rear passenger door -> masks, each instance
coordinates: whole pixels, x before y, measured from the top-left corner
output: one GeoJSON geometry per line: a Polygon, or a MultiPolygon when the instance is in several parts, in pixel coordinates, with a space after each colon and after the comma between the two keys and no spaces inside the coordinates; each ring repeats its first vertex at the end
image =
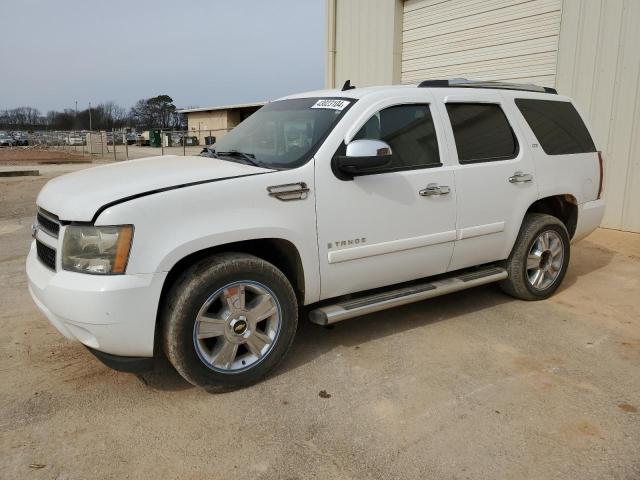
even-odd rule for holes
{"type": "Polygon", "coordinates": [[[480,95],[448,95],[444,90],[439,95],[442,101],[439,105],[440,111],[444,118],[452,157],[458,161],[454,171],[457,193],[457,221],[454,253],[449,270],[454,270],[507,258],[517,235],[525,211],[538,197],[533,159],[515,120],[515,107],[512,100],[506,99],[498,92],[484,92],[480,95]]]}

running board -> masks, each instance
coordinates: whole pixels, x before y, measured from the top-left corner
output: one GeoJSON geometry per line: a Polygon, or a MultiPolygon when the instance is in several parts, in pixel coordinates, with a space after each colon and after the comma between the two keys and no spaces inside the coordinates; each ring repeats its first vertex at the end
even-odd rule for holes
{"type": "Polygon", "coordinates": [[[479,270],[467,272],[433,281],[376,294],[356,299],[351,299],[331,305],[320,307],[310,311],[309,318],[311,322],[321,325],[328,325],[359,316],[443,295],[494,282],[507,278],[508,274],[504,268],[496,267],[490,267],[479,270]]]}

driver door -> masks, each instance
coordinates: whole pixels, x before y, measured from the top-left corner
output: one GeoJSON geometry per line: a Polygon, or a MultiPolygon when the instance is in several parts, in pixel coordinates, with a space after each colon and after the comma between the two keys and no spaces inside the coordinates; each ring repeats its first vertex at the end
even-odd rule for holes
{"type": "Polygon", "coordinates": [[[330,157],[316,160],[316,199],[322,299],[402,282],[445,272],[452,256],[456,232],[456,192],[453,173],[442,141],[441,128],[434,109],[423,96],[404,103],[385,101],[369,107],[360,117],[359,129],[352,139],[373,139],[388,142],[393,152],[390,163],[373,174],[355,176],[350,180],[341,180],[332,169],[330,157]],[[441,194],[425,194],[427,186],[440,188],[441,194]]]}

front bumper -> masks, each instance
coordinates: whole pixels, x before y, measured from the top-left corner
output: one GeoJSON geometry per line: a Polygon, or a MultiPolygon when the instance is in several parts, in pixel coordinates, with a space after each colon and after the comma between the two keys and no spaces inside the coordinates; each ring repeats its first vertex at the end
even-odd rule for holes
{"type": "Polygon", "coordinates": [[[63,336],[69,339],[79,341],[93,351],[103,352],[112,356],[137,357],[153,357],[156,317],[160,296],[166,273],[102,276],[78,273],[61,270],[57,261],[58,271],[53,271],[42,264],[38,258],[34,241],[31,246],[26,265],[29,291],[36,305],[63,336]]]}
{"type": "Polygon", "coordinates": [[[123,372],[134,373],[138,373],[148,371],[153,369],[153,357],[135,357],[114,355],[87,347],[89,351],[105,365],[115,370],[123,372]]]}

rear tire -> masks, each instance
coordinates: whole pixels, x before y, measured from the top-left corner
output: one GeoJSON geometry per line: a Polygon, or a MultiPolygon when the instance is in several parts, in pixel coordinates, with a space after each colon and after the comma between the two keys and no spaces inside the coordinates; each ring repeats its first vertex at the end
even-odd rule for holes
{"type": "Polygon", "coordinates": [[[508,278],[500,282],[501,289],[509,295],[524,300],[540,300],[548,298],[558,289],[566,273],[570,257],[570,239],[565,225],[557,218],[546,214],[532,213],[526,215],[512,251],[506,262],[506,269],[508,273],[508,278]]]}
{"type": "Polygon", "coordinates": [[[211,392],[220,392],[246,386],[259,381],[279,365],[289,351],[296,332],[298,317],[297,301],[292,286],[282,272],[270,263],[251,255],[235,253],[216,254],[188,268],[177,280],[169,292],[161,316],[163,349],[170,362],[186,380],[211,392]]]}

